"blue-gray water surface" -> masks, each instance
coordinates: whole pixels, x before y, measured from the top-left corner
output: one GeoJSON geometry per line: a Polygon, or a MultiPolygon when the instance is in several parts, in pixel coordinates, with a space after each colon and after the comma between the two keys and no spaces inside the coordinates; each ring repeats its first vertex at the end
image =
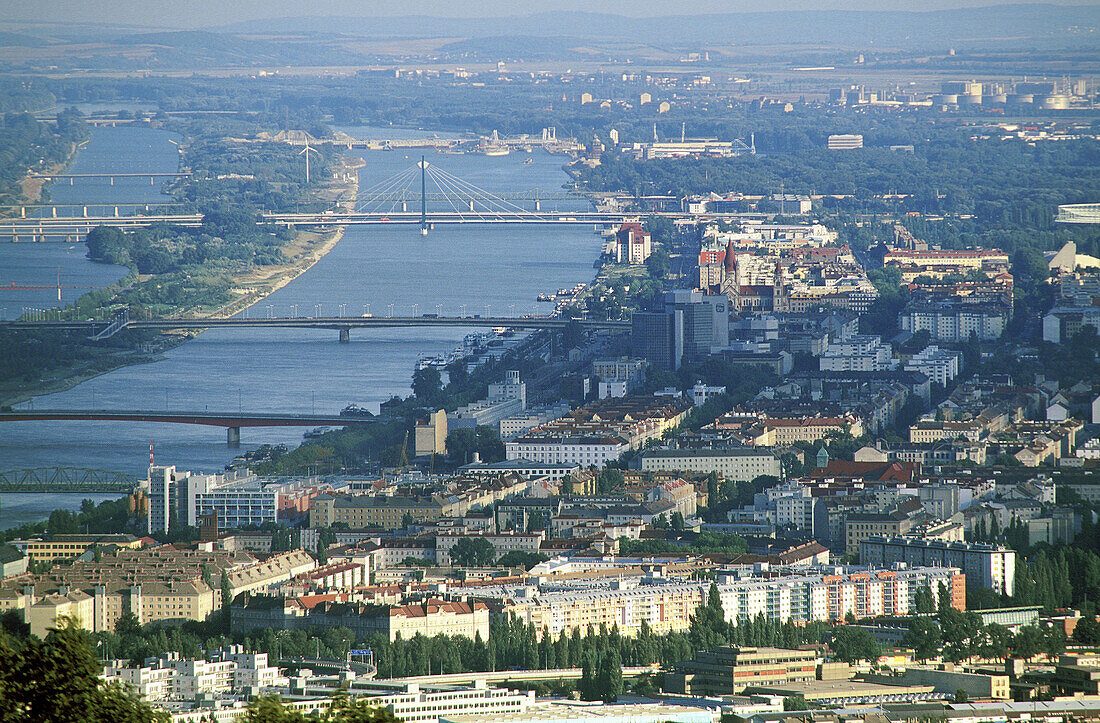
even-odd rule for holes
{"type": "MultiPolygon", "coordinates": [[[[417,313],[519,314],[548,312],[550,306],[534,301],[538,294],[590,280],[601,240],[591,227],[536,225],[439,226],[424,238],[414,226],[349,227],[342,241],[310,270],[254,307],[251,314],[290,315],[293,306],[299,315],[342,313],[380,315],[417,313]]],[[[166,353],[160,361],[115,370],[60,393],[34,399],[35,408],[80,408],[236,411],[335,412],[352,403],[373,409],[394,394],[409,394],[412,370],[418,355],[451,352],[470,328],[352,330],[351,344],[339,344],[335,331],[213,329],[166,353]]],[[[291,428],[242,429],[242,450],[228,449],[222,428],[170,424],[6,422],[0,436],[0,470],[47,466],[74,466],[142,474],[147,464],[149,442],[153,441],[158,462],[196,471],[217,471],[241,451],[265,443],[299,444],[303,430],[291,428]]],[[[427,153],[429,162],[496,195],[538,189],[544,195],[558,193],[569,177],[560,169],[565,158],[537,151],[500,157],[427,153]]],[[[151,171],[174,159],[175,147],[158,130],[98,128],[85,154],[109,131],[147,132],[156,152],[117,146],[118,168],[151,171]],[[140,165],[147,158],[158,158],[156,165],[140,165]]],[[[361,190],[411,167],[422,151],[362,152],[366,164],[360,171],[361,190]]],[[[61,245],[41,244],[43,279],[56,274],[55,255],[79,256],[61,245]]],[[[0,243],[0,269],[25,252],[24,247],[0,243]]],[[[62,274],[98,273],[102,268],[76,258],[62,274]]],[[[0,499],[0,529],[24,521],[10,518],[0,499]]],[[[145,184],[124,198],[152,201],[145,184]]],[[[583,203],[545,202],[543,208],[585,208],[583,203]]],[[[69,188],[77,201],[82,183],[56,188],[54,198],[69,188]]],[[[105,271],[101,283],[114,280],[105,271]]]]}

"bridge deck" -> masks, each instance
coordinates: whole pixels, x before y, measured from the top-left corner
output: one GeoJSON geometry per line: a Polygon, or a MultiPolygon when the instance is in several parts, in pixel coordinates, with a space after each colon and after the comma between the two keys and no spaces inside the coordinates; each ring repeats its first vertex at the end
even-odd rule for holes
{"type": "Polygon", "coordinates": [[[228,428],[255,427],[289,427],[340,426],[370,424],[384,420],[380,416],[364,417],[333,415],[261,413],[226,413],[198,411],[104,410],[26,410],[0,412],[0,421],[114,421],[172,423],[213,426],[228,428]]]}
{"type": "MultiPolygon", "coordinates": [[[[368,317],[234,318],[129,320],[118,329],[152,330],[169,331],[167,330],[248,327],[291,328],[345,330],[361,328],[427,327],[432,326],[469,327],[500,327],[520,329],[562,329],[573,320],[561,317],[441,317],[437,316],[411,317],[372,316],[368,317]]],[[[91,332],[100,330],[107,326],[108,321],[57,320],[53,321],[0,321],[0,328],[32,330],[80,330],[91,332]]],[[[628,330],[631,322],[623,320],[608,321],[589,319],[576,319],[579,325],[586,329],[628,330]]]]}

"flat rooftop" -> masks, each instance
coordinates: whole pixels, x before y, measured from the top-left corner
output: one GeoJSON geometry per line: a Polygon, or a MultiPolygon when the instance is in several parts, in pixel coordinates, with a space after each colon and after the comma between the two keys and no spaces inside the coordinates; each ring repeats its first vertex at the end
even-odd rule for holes
{"type": "Polygon", "coordinates": [[[651,703],[635,704],[606,704],[595,702],[589,703],[563,701],[559,702],[536,703],[522,712],[488,712],[466,715],[441,715],[438,723],[539,723],[543,721],[550,723],[713,723],[717,718],[717,712],[699,707],[651,703]]]}
{"type": "Polygon", "coordinates": [[[820,681],[794,682],[782,685],[764,686],[752,686],[752,691],[785,696],[802,695],[807,701],[856,698],[880,698],[885,699],[894,698],[899,700],[903,697],[932,694],[935,686],[927,685],[888,685],[852,680],[838,680],[836,681],[820,681]]]}

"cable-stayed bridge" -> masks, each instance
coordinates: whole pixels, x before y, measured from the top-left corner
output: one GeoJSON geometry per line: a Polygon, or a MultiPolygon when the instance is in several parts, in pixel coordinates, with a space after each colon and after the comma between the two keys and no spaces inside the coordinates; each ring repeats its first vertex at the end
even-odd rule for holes
{"type": "MultiPolygon", "coordinates": [[[[493,193],[423,160],[414,165],[359,192],[353,207],[301,213],[263,212],[257,222],[292,227],[310,227],[343,225],[417,224],[424,234],[438,224],[542,224],[597,225],[620,223],[632,215],[590,210],[582,197],[562,191],[546,192],[536,189],[515,193],[493,193]]],[[[75,240],[99,225],[131,229],[157,224],[197,227],[202,225],[202,214],[167,212],[162,207],[147,213],[122,214],[117,206],[111,214],[88,214],[88,207],[81,207],[81,215],[60,215],[55,207],[50,215],[0,219],[0,237],[8,237],[18,241],[75,240]]]]}

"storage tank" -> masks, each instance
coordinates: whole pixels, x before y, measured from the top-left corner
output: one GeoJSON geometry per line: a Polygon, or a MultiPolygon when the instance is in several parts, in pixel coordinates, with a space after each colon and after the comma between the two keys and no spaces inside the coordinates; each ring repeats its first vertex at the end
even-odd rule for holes
{"type": "Polygon", "coordinates": [[[1029,105],[1034,103],[1034,96],[1030,94],[1022,94],[1019,93],[1015,94],[1008,94],[1007,99],[1008,103],[1020,105],[1029,105]]]}
{"type": "Polygon", "coordinates": [[[1007,95],[1003,93],[997,93],[999,94],[994,94],[985,98],[984,102],[989,105],[1005,105],[1007,102],[1007,95]]]}
{"type": "Polygon", "coordinates": [[[957,97],[959,106],[966,105],[980,105],[982,102],[982,95],[961,95],[957,97]]]}
{"type": "Polygon", "coordinates": [[[933,103],[936,105],[957,105],[959,101],[959,96],[956,94],[941,94],[933,96],[933,103]]]}
{"type": "Polygon", "coordinates": [[[1044,109],[1059,110],[1067,110],[1069,107],[1069,100],[1068,96],[1061,94],[1053,94],[1045,96],[1040,99],[1041,105],[1044,109]]]}

